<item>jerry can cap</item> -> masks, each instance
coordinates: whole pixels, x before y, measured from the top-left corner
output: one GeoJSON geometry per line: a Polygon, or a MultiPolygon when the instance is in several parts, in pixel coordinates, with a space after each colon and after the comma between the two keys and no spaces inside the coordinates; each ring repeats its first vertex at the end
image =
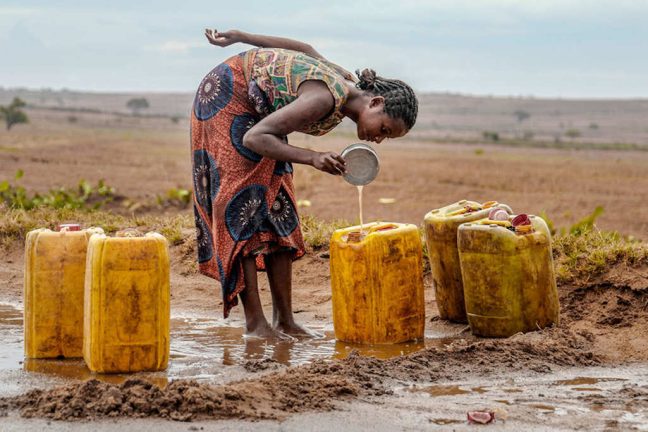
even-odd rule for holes
{"type": "Polygon", "coordinates": [[[487,218],[491,220],[508,221],[509,217],[509,215],[507,211],[503,209],[497,208],[493,208],[489,213],[487,218]]]}
{"type": "Polygon", "coordinates": [[[126,228],[115,232],[115,237],[139,237],[144,236],[142,232],[136,228],[126,228]]]}
{"type": "Polygon", "coordinates": [[[526,214],[519,214],[511,220],[511,224],[515,227],[522,225],[531,225],[531,222],[528,215],[526,214]]]}
{"type": "Polygon", "coordinates": [[[61,232],[72,231],[78,231],[82,230],[80,224],[74,223],[69,223],[67,224],[59,224],[57,228],[57,231],[61,232]]]}

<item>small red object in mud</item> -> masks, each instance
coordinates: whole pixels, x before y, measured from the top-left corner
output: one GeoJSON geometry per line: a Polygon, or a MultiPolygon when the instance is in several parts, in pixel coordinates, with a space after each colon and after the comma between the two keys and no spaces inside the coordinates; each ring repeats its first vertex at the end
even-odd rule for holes
{"type": "Polygon", "coordinates": [[[512,219],[511,224],[515,227],[521,225],[531,225],[531,222],[527,214],[520,214],[518,215],[512,219]]]}
{"type": "Polygon", "coordinates": [[[467,413],[467,418],[469,423],[487,424],[493,422],[495,419],[495,413],[487,411],[473,411],[467,413]]]}
{"type": "Polygon", "coordinates": [[[76,224],[70,223],[72,224],[60,224],[58,227],[58,231],[80,231],[81,229],[80,224],[76,224]]]}

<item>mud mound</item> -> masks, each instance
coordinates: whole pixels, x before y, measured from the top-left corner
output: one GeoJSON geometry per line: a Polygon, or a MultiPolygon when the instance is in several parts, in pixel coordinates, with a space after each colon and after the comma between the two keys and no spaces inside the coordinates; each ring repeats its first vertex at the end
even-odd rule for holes
{"type": "Polygon", "coordinates": [[[59,420],[90,419],[101,417],[159,417],[182,421],[187,421],[197,418],[229,418],[280,419],[288,413],[309,410],[327,410],[333,407],[332,402],[358,393],[356,386],[349,381],[336,376],[320,376],[301,370],[291,372],[289,377],[284,374],[220,387],[213,387],[193,381],[173,381],[164,390],[139,379],[129,380],[118,386],[94,380],[48,390],[35,390],[15,398],[0,400],[0,411],[19,409],[23,417],[44,417],[59,420]]]}
{"type": "Polygon", "coordinates": [[[492,339],[473,342],[458,340],[443,349],[433,348],[383,361],[359,356],[351,356],[345,361],[353,363],[356,376],[360,371],[366,375],[386,379],[394,379],[400,381],[434,381],[440,379],[455,379],[459,376],[469,374],[487,374],[498,371],[504,367],[508,370],[532,370],[538,372],[549,372],[552,365],[563,366],[585,366],[598,364],[600,360],[591,350],[591,335],[585,332],[579,333],[564,328],[554,328],[532,333],[520,334],[507,339],[492,339]]]}

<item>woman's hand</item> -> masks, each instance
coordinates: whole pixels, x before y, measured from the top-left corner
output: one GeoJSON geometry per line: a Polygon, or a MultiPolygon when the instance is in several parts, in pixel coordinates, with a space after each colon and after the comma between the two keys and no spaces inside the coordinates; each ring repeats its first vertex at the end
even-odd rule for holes
{"type": "Polygon", "coordinates": [[[344,159],[339,155],[333,152],[317,152],[314,157],[312,165],[317,169],[334,175],[341,175],[346,172],[345,163],[344,159]]]}
{"type": "Polygon", "coordinates": [[[205,29],[205,35],[210,43],[214,45],[222,47],[226,47],[235,43],[242,41],[242,32],[235,30],[231,30],[223,32],[219,32],[215,29],[205,29]]]}

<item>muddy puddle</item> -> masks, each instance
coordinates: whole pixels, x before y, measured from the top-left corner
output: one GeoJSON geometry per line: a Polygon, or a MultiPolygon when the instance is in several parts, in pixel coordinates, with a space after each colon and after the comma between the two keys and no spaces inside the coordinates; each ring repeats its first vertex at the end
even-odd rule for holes
{"type": "Polygon", "coordinates": [[[610,427],[614,430],[648,430],[648,418],[645,389],[648,384],[648,365],[637,364],[611,367],[566,368],[550,374],[522,374],[518,372],[488,378],[478,377],[462,377],[460,382],[436,383],[432,385],[415,385],[400,387],[395,390],[399,405],[415,407],[426,407],[431,423],[440,424],[465,423],[465,413],[472,410],[493,411],[500,423],[522,422],[527,425],[561,429],[564,425],[590,427],[593,420],[603,428],[610,427]]]}
{"type": "Polygon", "coordinates": [[[12,395],[33,388],[95,378],[118,385],[130,377],[141,377],[163,388],[172,379],[193,379],[216,384],[243,378],[254,372],[276,369],[282,366],[293,366],[308,363],[316,359],[327,358],[346,358],[353,350],[357,350],[363,355],[384,359],[414,352],[432,346],[440,347],[454,341],[452,337],[427,337],[424,341],[391,345],[358,345],[336,341],[331,328],[311,325],[313,329],[324,335],[324,338],[272,343],[264,340],[244,337],[242,323],[199,317],[175,317],[171,319],[171,339],[169,367],[166,371],[149,373],[98,375],[88,370],[82,359],[23,359],[23,320],[22,311],[12,305],[0,303],[0,338],[4,346],[0,353],[0,396],[12,395]]]}

